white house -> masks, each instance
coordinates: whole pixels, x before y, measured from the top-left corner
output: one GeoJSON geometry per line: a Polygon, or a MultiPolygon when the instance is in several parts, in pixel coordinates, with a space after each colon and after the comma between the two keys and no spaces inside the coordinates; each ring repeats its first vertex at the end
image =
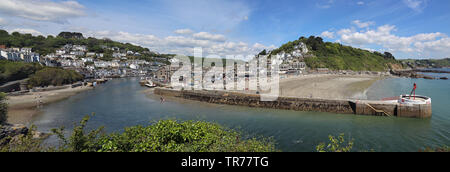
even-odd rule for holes
{"type": "Polygon", "coordinates": [[[130,64],[129,67],[130,69],[134,69],[135,70],[139,68],[139,66],[134,64],[130,64]]]}
{"type": "Polygon", "coordinates": [[[32,48],[21,48],[20,52],[22,53],[29,54],[32,52],[32,48]]]}
{"type": "Polygon", "coordinates": [[[9,58],[8,57],[8,52],[2,49],[0,49],[0,58],[5,59],[9,58]]]}
{"type": "Polygon", "coordinates": [[[81,51],[86,52],[87,50],[86,46],[82,45],[74,45],[72,49],[73,50],[77,51],[81,51]]]}
{"type": "Polygon", "coordinates": [[[82,51],[73,51],[69,53],[72,55],[79,56],[83,56],[86,54],[82,51]]]}
{"type": "Polygon", "coordinates": [[[93,59],[91,58],[82,58],[82,61],[85,62],[93,62],[93,59]]]}
{"type": "Polygon", "coordinates": [[[86,53],[87,58],[88,57],[92,57],[96,56],[96,53],[94,52],[90,52],[86,53]]]}
{"type": "Polygon", "coordinates": [[[58,49],[57,51],[56,49],[56,54],[59,55],[67,54],[65,53],[67,52],[63,49],[58,49]]]}
{"type": "Polygon", "coordinates": [[[100,68],[104,68],[108,67],[106,63],[103,61],[94,61],[94,66],[100,68]]]}
{"type": "Polygon", "coordinates": [[[63,58],[68,58],[75,59],[76,57],[76,55],[70,54],[65,54],[60,56],[63,58]]]}

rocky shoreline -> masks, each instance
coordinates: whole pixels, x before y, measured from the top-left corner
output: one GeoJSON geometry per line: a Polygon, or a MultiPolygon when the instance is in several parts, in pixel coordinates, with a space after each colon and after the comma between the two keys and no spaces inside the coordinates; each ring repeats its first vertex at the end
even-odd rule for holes
{"type": "Polygon", "coordinates": [[[31,133],[34,139],[42,139],[48,136],[48,134],[46,134],[36,131],[30,129],[24,125],[22,124],[0,124],[0,146],[2,146],[6,145],[10,142],[14,140],[17,140],[19,137],[27,135],[31,133]]]}
{"type": "Polygon", "coordinates": [[[414,78],[420,78],[432,80],[437,79],[447,80],[449,78],[445,77],[435,77],[423,74],[418,74],[421,73],[450,73],[450,72],[442,71],[436,72],[439,70],[391,70],[391,72],[390,73],[395,76],[401,77],[414,78]]]}

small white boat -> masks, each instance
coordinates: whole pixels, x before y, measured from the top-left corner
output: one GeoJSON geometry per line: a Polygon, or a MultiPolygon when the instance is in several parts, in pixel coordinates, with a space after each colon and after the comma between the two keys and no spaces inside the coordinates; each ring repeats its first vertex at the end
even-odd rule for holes
{"type": "Polygon", "coordinates": [[[157,85],[145,84],[145,86],[151,88],[155,88],[156,86],[157,85]]]}
{"type": "Polygon", "coordinates": [[[151,88],[155,88],[157,86],[150,80],[146,80],[148,79],[144,80],[141,80],[141,84],[144,86],[151,88]]]}

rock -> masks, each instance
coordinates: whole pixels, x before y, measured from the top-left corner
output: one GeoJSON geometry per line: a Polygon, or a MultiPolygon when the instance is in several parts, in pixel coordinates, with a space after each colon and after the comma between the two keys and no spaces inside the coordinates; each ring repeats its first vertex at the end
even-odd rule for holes
{"type": "Polygon", "coordinates": [[[3,145],[10,141],[8,139],[4,140],[6,138],[13,138],[19,135],[24,135],[28,134],[29,130],[25,125],[17,124],[12,125],[10,124],[7,124],[0,126],[0,145],[3,145]]]}
{"type": "Polygon", "coordinates": [[[426,79],[430,79],[431,80],[436,79],[434,78],[429,76],[425,76],[422,78],[426,79]]]}
{"type": "Polygon", "coordinates": [[[439,79],[444,80],[448,80],[448,78],[446,77],[442,77],[439,79]]]}
{"type": "Polygon", "coordinates": [[[32,134],[33,135],[33,139],[40,139],[48,137],[50,135],[41,132],[35,131],[33,131],[32,134]]]}

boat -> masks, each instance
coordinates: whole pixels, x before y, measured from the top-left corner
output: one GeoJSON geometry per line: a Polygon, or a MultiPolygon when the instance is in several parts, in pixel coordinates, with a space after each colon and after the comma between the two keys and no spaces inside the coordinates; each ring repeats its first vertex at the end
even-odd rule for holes
{"type": "Polygon", "coordinates": [[[157,85],[145,84],[145,86],[151,88],[155,88],[156,86],[157,85]]]}
{"type": "Polygon", "coordinates": [[[145,86],[151,88],[155,88],[156,86],[157,85],[153,83],[150,78],[141,78],[140,83],[141,86],[145,86]]]}

